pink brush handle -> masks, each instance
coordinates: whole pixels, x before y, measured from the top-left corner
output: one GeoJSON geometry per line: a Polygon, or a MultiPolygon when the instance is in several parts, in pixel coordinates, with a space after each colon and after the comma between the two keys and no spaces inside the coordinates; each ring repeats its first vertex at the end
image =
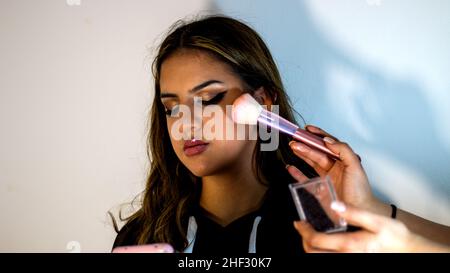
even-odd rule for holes
{"type": "Polygon", "coordinates": [[[322,138],[307,131],[302,129],[298,128],[294,135],[293,134],[293,138],[306,144],[309,146],[319,150],[325,153],[334,159],[339,160],[339,155],[336,154],[327,148],[322,138]]]}

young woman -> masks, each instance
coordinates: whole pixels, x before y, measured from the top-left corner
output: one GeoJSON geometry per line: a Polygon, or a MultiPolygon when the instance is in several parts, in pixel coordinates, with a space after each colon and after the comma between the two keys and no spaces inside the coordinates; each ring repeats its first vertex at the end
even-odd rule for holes
{"type": "MultiPolygon", "coordinates": [[[[309,158],[305,161],[295,154],[289,145],[290,138],[280,133],[277,150],[263,151],[261,138],[253,139],[249,137],[242,139],[231,138],[206,140],[197,136],[214,117],[203,115],[194,115],[188,119],[193,121],[180,125],[179,107],[184,106],[195,112],[196,101],[201,98],[201,107],[215,106],[225,111],[242,93],[249,93],[260,103],[269,107],[277,105],[279,115],[295,123],[293,109],[285,92],[275,63],[266,45],[256,32],[246,25],[236,20],[220,16],[212,16],[188,23],[177,23],[162,42],[154,62],[155,94],[150,119],[150,130],[148,136],[148,152],[152,163],[143,197],[142,208],[129,218],[126,225],[120,230],[113,247],[129,245],[156,243],[169,243],[178,251],[210,254],[279,253],[293,254],[303,252],[302,240],[292,223],[298,218],[288,187],[289,183],[295,182],[295,170],[300,170],[307,177],[317,176],[322,171],[309,158]],[[292,177],[286,168],[287,164],[296,166],[292,177]]],[[[373,197],[366,178],[335,183],[341,200],[356,207],[369,208],[380,213],[389,214],[391,208],[373,197]]],[[[230,115],[224,114],[215,123],[220,128],[230,120],[230,115]]],[[[307,127],[312,133],[332,137],[315,127],[307,127]]]]}

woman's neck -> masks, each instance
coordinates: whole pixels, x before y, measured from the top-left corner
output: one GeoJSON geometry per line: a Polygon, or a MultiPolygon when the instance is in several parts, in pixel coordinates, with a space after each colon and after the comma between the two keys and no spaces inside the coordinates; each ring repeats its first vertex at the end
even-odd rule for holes
{"type": "Polygon", "coordinates": [[[222,173],[202,178],[202,190],[200,198],[200,204],[202,208],[208,212],[210,218],[222,226],[225,226],[244,215],[256,210],[261,206],[267,187],[258,180],[253,173],[250,166],[240,166],[236,163],[237,166],[222,173]]]}

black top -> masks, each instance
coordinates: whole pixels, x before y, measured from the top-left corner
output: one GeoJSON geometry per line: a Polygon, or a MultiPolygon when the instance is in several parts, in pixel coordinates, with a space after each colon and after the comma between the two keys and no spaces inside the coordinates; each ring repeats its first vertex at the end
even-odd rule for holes
{"type": "MultiPolygon", "coordinates": [[[[243,216],[224,227],[211,220],[201,208],[194,209],[192,213],[197,223],[197,227],[195,241],[192,252],[202,254],[225,254],[236,255],[248,253],[252,229],[255,223],[256,217],[260,216],[261,218],[256,230],[256,241],[255,248],[257,254],[279,254],[294,255],[304,252],[300,236],[293,226],[293,221],[299,219],[297,212],[288,188],[286,185],[277,189],[273,188],[269,189],[262,205],[260,209],[243,216]]],[[[135,244],[137,235],[132,226],[127,223],[119,232],[114,243],[113,247],[129,245],[135,244]]]]}
{"type": "Polygon", "coordinates": [[[243,216],[224,227],[218,224],[207,216],[206,217],[207,212],[205,212],[200,208],[194,216],[198,227],[197,229],[195,242],[194,244],[193,253],[236,254],[236,255],[248,253],[250,237],[255,219],[259,216],[259,212],[253,212],[243,216]]]}

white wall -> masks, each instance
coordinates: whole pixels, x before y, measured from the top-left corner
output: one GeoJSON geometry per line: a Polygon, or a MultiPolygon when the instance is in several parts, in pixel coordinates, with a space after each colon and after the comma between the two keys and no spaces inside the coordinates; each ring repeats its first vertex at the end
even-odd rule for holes
{"type": "Polygon", "coordinates": [[[107,211],[123,202],[129,201],[143,188],[146,170],[145,137],[146,116],[152,97],[152,85],[149,68],[149,47],[176,20],[189,14],[208,7],[207,1],[164,1],[141,1],[81,0],[79,5],[67,5],[77,1],[55,0],[0,0],[0,7],[0,140],[0,251],[46,251],[65,252],[68,242],[78,241],[82,251],[109,251],[115,235],[107,217],[107,211]]]}
{"type": "Polygon", "coordinates": [[[288,91],[307,122],[317,124],[349,142],[362,156],[374,187],[382,197],[433,220],[450,225],[449,157],[450,153],[450,80],[447,75],[450,70],[449,52],[450,6],[448,1],[400,1],[366,0],[328,1],[324,0],[298,1],[211,1],[39,0],[0,0],[0,216],[0,251],[66,252],[74,240],[82,251],[108,252],[115,235],[108,220],[107,211],[133,198],[143,187],[147,165],[145,153],[145,135],[146,117],[152,96],[152,85],[149,68],[152,53],[149,49],[175,20],[200,12],[217,11],[241,18],[252,24],[265,38],[280,66],[288,91]]]}

